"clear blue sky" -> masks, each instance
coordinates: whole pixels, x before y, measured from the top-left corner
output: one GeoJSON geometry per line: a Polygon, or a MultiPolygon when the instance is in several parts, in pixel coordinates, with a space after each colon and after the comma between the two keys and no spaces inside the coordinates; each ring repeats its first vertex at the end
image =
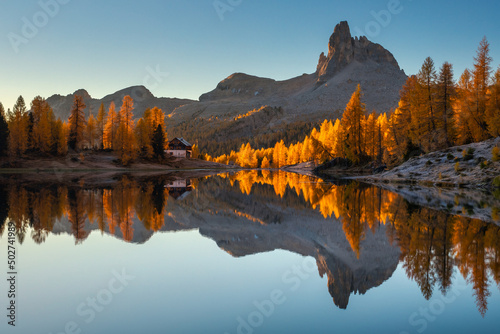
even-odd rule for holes
{"type": "MultiPolygon", "coordinates": [[[[390,0],[367,0],[351,1],[329,0],[221,0],[233,9],[224,13],[222,21],[214,6],[214,0],[145,0],[141,1],[93,0],[40,0],[48,3],[55,1],[65,2],[53,17],[43,14],[38,0],[1,0],[0,21],[0,100],[6,108],[10,108],[21,93],[28,102],[36,95],[48,97],[56,93],[65,95],[81,88],[87,89],[92,96],[98,98],[129,86],[143,84],[147,78],[148,87],[156,96],[198,98],[202,93],[212,90],[220,80],[235,72],[240,72],[277,79],[287,79],[301,74],[314,72],[320,53],[327,50],[328,40],[336,24],[343,20],[348,20],[352,31],[365,31],[367,24],[374,29],[375,20],[371,13],[387,9],[390,0]],[[38,32],[28,31],[27,38],[20,43],[16,54],[9,38],[16,34],[23,38],[23,18],[39,24],[38,32]],[[170,74],[158,81],[149,75],[150,70],[157,68],[170,74]]],[[[416,74],[426,56],[432,56],[438,67],[445,61],[453,62],[457,78],[466,67],[471,67],[478,44],[484,35],[489,39],[495,69],[500,61],[500,4],[496,1],[400,0],[402,9],[377,31],[365,33],[373,41],[381,44],[392,52],[407,74],[416,74]]]]}

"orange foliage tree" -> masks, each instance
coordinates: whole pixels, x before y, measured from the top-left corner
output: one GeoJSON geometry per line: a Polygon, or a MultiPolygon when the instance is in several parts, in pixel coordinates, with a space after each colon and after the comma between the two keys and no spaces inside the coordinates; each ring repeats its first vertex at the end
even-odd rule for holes
{"type": "Polygon", "coordinates": [[[17,100],[13,110],[9,117],[9,151],[10,155],[15,156],[19,156],[23,154],[28,148],[28,117],[24,100],[21,95],[17,100]]]}
{"type": "Polygon", "coordinates": [[[133,99],[129,96],[125,96],[123,100],[122,106],[120,110],[120,119],[118,127],[116,134],[116,145],[115,149],[123,165],[127,165],[130,161],[134,159],[136,155],[136,142],[134,132],[134,127],[133,112],[134,104],[133,99]]]}
{"type": "Polygon", "coordinates": [[[86,106],[83,100],[83,97],[79,95],[75,95],[73,105],[69,119],[69,127],[68,146],[74,150],[79,149],[82,143],[85,138],[84,132],[87,124],[85,117],[84,110],[86,106]]]}
{"type": "Polygon", "coordinates": [[[103,143],[104,149],[115,149],[115,141],[117,129],[120,122],[119,116],[116,112],[115,102],[111,102],[109,106],[108,113],[106,118],[106,122],[104,128],[104,136],[103,143]]]}

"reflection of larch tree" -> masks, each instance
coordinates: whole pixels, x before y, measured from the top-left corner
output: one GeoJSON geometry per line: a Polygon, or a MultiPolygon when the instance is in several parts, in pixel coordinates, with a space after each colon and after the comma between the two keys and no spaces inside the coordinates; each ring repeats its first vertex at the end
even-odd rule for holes
{"type": "Polygon", "coordinates": [[[55,218],[52,206],[56,203],[54,193],[49,189],[45,188],[40,190],[39,194],[32,193],[30,197],[30,224],[32,228],[31,235],[36,244],[40,244],[44,242],[48,236],[49,233],[52,229],[55,223],[55,218]]]}
{"type": "Polygon", "coordinates": [[[105,211],[104,204],[104,190],[100,189],[98,192],[96,200],[97,201],[96,210],[96,218],[98,225],[99,229],[103,235],[104,231],[105,231],[106,225],[105,211]]]}
{"type": "Polygon", "coordinates": [[[115,207],[114,198],[112,190],[108,189],[107,189],[103,191],[103,203],[105,215],[105,220],[107,221],[110,235],[114,235],[115,233],[115,227],[116,229],[118,219],[117,219],[115,211],[115,207]]]}
{"type": "Polygon", "coordinates": [[[436,274],[433,270],[432,265],[434,246],[434,239],[436,230],[435,226],[430,226],[429,222],[432,222],[434,218],[428,209],[421,209],[412,213],[408,222],[410,228],[409,233],[409,244],[405,246],[408,248],[404,261],[404,266],[407,272],[408,277],[415,280],[419,286],[424,297],[428,300],[432,297],[434,286],[436,282],[436,274]]]}
{"type": "Polygon", "coordinates": [[[88,233],[85,229],[85,223],[87,218],[87,214],[85,210],[84,201],[84,195],[82,190],[69,189],[68,194],[68,204],[69,206],[68,219],[71,224],[72,232],[75,238],[76,244],[81,243],[88,237],[88,233]]]}
{"type": "Polygon", "coordinates": [[[452,241],[453,233],[453,225],[454,221],[453,217],[445,214],[438,214],[438,222],[436,240],[436,259],[434,264],[440,286],[440,290],[444,296],[451,286],[452,282],[454,260],[453,259],[453,245],[452,241]]]}
{"type": "Polygon", "coordinates": [[[494,280],[500,289],[500,227],[495,225],[490,226],[486,234],[486,238],[487,244],[489,248],[488,257],[488,266],[494,280]]]}
{"type": "Polygon", "coordinates": [[[485,236],[488,229],[488,224],[483,222],[467,218],[459,217],[457,221],[455,232],[454,239],[458,244],[456,257],[461,274],[473,285],[474,294],[476,298],[476,303],[479,311],[484,316],[487,310],[487,298],[492,294],[489,290],[489,280],[487,270],[486,258],[487,246],[485,243],[485,236]]]}
{"type": "Polygon", "coordinates": [[[28,226],[29,206],[29,195],[27,190],[23,187],[19,186],[20,187],[11,187],[9,194],[9,217],[11,221],[15,223],[16,227],[16,235],[20,244],[24,242],[26,231],[28,226]]]}
{"type": "Polygon", "coordinates": [[[360,255],[360,243],[365,237],[365,225],[362,219],[363,214],[362,191],[358,183],[353,183],[346,187],[343,196],[343,207],[341,211],[341,218],[343,225],[343,230],[347,239],[356,255],[358,259],[360,255]]]}
{"type": "Polygon", "coordinates": [[[113,191],[113,195],[116,194],[116,203],[117,211],[119,218],[120,229],[122,233],[123,239],[128,242],[132,241],[133,237],[133,220],[134,214],[133,209],[134,199],[136,196],[136,191],[137,186],[133,183],[128,180],[127,177],[124,177],[119,184],[113,191]]]}

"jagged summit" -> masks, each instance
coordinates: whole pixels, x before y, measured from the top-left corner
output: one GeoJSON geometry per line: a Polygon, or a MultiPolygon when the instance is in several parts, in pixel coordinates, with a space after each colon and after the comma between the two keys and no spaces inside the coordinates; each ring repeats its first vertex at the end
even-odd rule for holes
{"type": "Polygon", "coordinates": [[[91,99],[91,95],[89,94],[87,90],[83,89],[78,89],[80,90],[76,90],[73,94],[73,95],[77,95],[81,96],[85,99],[91,99]]]}
{"type": "Polygon", "coordinates": [[[330,79],[354,61],[362,62],[373,61],[380,64],[388,64],[400,70],[398,63],[392,54],[380,45],[370,41],[364,36],[353,38],[347,21],[342,21],[335,27],[334,32],[330,38],[328,48],[328,57],[321,53],[316,73],[320,84],[324,83],[330,79]]]}

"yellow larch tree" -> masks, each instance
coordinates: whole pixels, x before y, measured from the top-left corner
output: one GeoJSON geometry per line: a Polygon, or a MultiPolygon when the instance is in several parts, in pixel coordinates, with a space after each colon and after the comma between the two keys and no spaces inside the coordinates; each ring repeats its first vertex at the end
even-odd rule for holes
{"type": "Polygon", "coordinates": [[[45,99],[37,95],[31,103],[31,109],[33,116],[33,137],[32,149],[44,153],[51,153],[54,144],[53,129],[55,121],[55,117],[52,109],[45,99]]]}
{"type": "Polygon", "coordinates": [[[449,63],[445,61],[440,70],[437,82],[436,113],[441,125],[439,129],[440,136],[438,140],[439,142],[438,148],[450,147],[454,143],[455,137],[455,131],[453,103],[456,95],[456,88],[453,76],[453,66],[449,63]]]}
{"type": "Polygon", "coordinates": [[[261,168],[266,169],[270,168],[270,163],[267,157],[264,157],[261,164],[261,168]]]}
{"type": "Polygon", "coordinates": [[[137,145],[140,155],[148,159],[152,157],[153,153],[153,149],[151,143],[150,130],[144,118],[141,118],[137,123],[135,130],[135,134],[137,145]]]}
{"type": "Polygon", "coordinates": [[[488,129],[491,136],[495,137],[500,136],[500,66],[499,66],[493,78],[493,83],[491,87],[491,92],[489,101],[486,112],[486,117],[488,125],[488,129]]]}
{"type": "Polygon", "coordinates": [[[127,165],[130,161],[134,159],[136,155],[136,142],[134,132],[134,123],[133,116],[134,102],[132,98],[128,95],[124,97],[122,106],[120,110],[120,121],[118,129],[116,135],[116,146],[115,150],[118,154],[123,165],[127,165]]]}
{"type": "Polygon", "coordinates": [[[0,156],[4,156],[8,154],[8,148],[9,134],[8,125],[6,117],[6,114],[2,103],[0,101],[0,156]]]}
{"type": "Polygon", "coordinates": [[[86,128],[85,133],[86,138],[90,149],[95,149],[97,145],[96,145],[98,141],[98,127],[97,122],[93,115],[94,114],[91,114],[88,119],[86,128]]]}
{"type": "Polygon", "coordinates": [[[17,100],[13,110],[9,118],[9,151],[10,155],[15,156],[19,156],[23,154],[28,148],[28,117],[24,100],[21,95],[17,100]]]}
{"type": "Polygon", "coordinates": [[[67,125],[63,123],[59,118],[54,124],[53,128],[52,129],[54,145],[54,153],[56,153],[59,155],[64,155],[66,154],[68,150],[67,139],[67,125]]]}
{"type": "Polygon", "coordinates": [[[137,146],[141,155],[149,159],[153,157],[154,152],[154,148],[157,144],[159,148],[166,149],[167,143],[167,135],[164,131],[166,130],[165,119],[166,117],[163,111],[159,107],[154,107],[146,110],[143,117],[138,122],[135,131],[135,135],[137,142],[137,146]],[[154,146],[154,138],[155,132],[158,134],[158,126],[161,127],[159,131],[162,131],[164,139],[162,144],[156,143],[154,146]]]}
{"type": "Polygon", "coordinates": [[[472,104],[469,110],[473,125],[473,131],[474,141],[479,141],[487,139],[489,136],[486,118],[486,108],[488,104],[488,91],[491,73],[491,65],[492,59],[489,54],[489,43],[485,36],[478,47],[476,58],[474,58],[474,68],[472,72],[472,104]]]}
{"type": "Polygon", "coordinates": [[[104,132],[106,113],[104,103],[101,103],[97,116],[96,121],[96,128],[98,139],[98,145],[100,150],[104,150],[104,132]]]}
{"type": "Polygon", "coordinates": [[[111,102],[109,106],[108,115],[107,113],[106,122],[104,128],[104,136],[103,143],[104,149],[114,149],[114,145],[115,141],[116,133],[119,123],[119,117],[116,111],[116,107],[114,102],[111,102]]]}
{"type": "Polygon", "coordinates": [[[45,100],[41,97],[37,95],[31,103],[31,111],[33,115],[33,137],[32,150],[47,153],[50,151],[52,143],[51,122],[47,119],[46,115],[49,111],[50,107],[45,100]]]}
{"type": "Polygon", "coordinates": [[[343,146],[344,144],[345,157],[356,163],[360,162],[361,158],[364,153],[363,148],[363,125],[365,117],[365,105],[361,101],[361,96],[362,94],[360,85],[358,85],[350,100],[345,109],[342,120],[342,126],[345,130],[344,141],[343,146]]]}
{"type": "Polygon", "coordinates": [[[73,105],[69,119],[69,128],[68,145],[71,149],[75,150],[80,148],[85,137],[86,120],[84,111],[86,107],[86,105],[83,100],[83,97],[79,95],[75,95],[73,105]]]}
{"type": "Polygon", "coordinates": [[[455,119],[457,134],[457,143],[461,145],[474,141],[474,133],[476,132],[477,124],[473,119],[473,114],[472,110],[473,106],[472,99],[472,73],[467,69],[465,69],[458,82],[458,102],[456,106],[457,112],[455,119]]]}
{"type": "Polygon", "coordinates": [[[370,157],[374,158],[376,157],[377,149],[377,120],[375,112],[372,112],[369,116],[366,122],[364,141],[365,139],[366,152],[370,157]]]}
{"type": "Polygon", "coordinates": [[[423,126],[421,130],[422,139],[425,138],[423,142],[427,152],[431,151],[436,148],[437,137],[438,119],[436,116],[435,85],[437,76],[433,59],[427,56],[417,76],[418,86],[418,95],[421,99],[419,104],[414,106],[418,114],[416,115],[417,119],[423,122],[423,126]]]}

